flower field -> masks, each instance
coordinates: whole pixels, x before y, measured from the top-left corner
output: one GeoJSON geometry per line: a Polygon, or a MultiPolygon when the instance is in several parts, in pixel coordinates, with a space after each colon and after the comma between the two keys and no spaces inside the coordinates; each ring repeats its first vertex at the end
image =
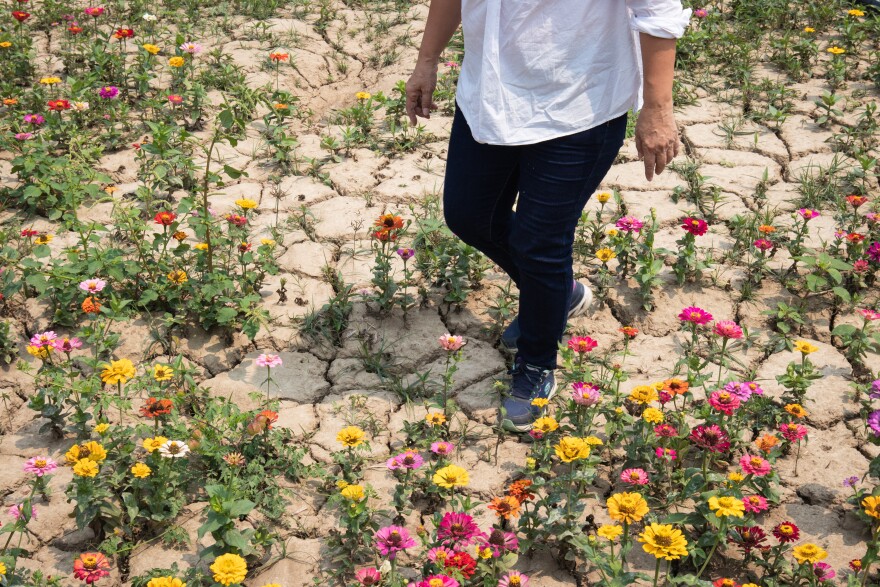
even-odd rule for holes
{"type": "Polygon", "coordinates": [[[265,587],[319,585],[406,587],[519,587],[665,585],[760,587],[880,586],[880,195],[878,184],[880,20],[872,9],[840,0],[692,0],[693,22],[679,45],[675,98],[684,151],[669,170],[648,183],[630,139],[576,228],[575,272],[596,294],[590,315],[573,319],[559,352],[559,395],[534,403],[542,412],[527,435],[508,434],[497,424],[510,361],[498,336],[517,311],[517,289],[480,253],[454,237],[442,221],[442,175],[463,43],[456,33],[439,68],[436,113],[414,129],[405,122],[403,84],[415,60],[428,3],[397,0],[107,0],[9,0],[0,17],[0,586],[265,587]]]}

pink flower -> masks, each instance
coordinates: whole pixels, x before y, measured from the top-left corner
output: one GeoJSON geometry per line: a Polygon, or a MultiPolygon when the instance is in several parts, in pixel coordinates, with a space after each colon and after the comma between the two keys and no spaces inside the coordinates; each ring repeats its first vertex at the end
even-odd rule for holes
{"type": "Polygon", "coordinates": [[[739,339],[743,337],[743,332],[740,326],[733,321],[729,320],[722,320],[715,323],[713,330],[715,334],[723,338],[734,339],[739,339]]]}
{"type": "MultiPolygon", "coordinates": [[[[17,521],[21,520],[23,516],[23,510],[24,504],[13,504],[8,510],[8,514],[12,517],[17,521]]],[[[29,519],[37,519],[37,512],[35,507],[31,504],[31,514],[29,519]]]]}
{"type": "Polygon", "coordinates": [[[89,16],[96,18],[100,16],[104,11],[104,7],[88,7],[84,9],[84,13],[89,16]]]}
{"type": "Polygon", "coordinates": [[[746,474],[761,477],[767,475],[771,470],[771,464],[766,460],[759,456],[746,454],[740,458],[740,465],[746,474]]]}
{"type": "Polygon", "coordinates": [[[705,220],[690,217],[686,217],[681,226],[685,231],[694,235],[695,236],[702,236],[707,232],[708,226],[705,220]]]}
{"type": "Polygon", "coordinates": [[[670,424],[666,423],[662,423],[655,426],[654,431],[655,435],[659,437],[665,437],[669,438],[678,436],[678,432],[676,428],[670,424]]]}
{"type": "Polygon", "coordinates": [[[493,554],[493,558],[498,558],[509,552],[514,552],[518,550],[519,544],[515,533],[504,531],[498,528],[493,528],[488,536],[484,535],[477,540],[482,548],[490,548],[493,554]]]}
{"type": "Polygon", "coordinates": [[[772,249],[774,245],[771,240],[760,238],[762,239],[756,239],[753,244],[758,250],[762,251],[766,251],[772,249]]]}
{"type": "Polygon", "coordinates": [[[863,317],[866,322],[880,320],[880,312],[869,309],[864,308],[858,310],[863,317]]]}
{"type": "Polygon", "coordinates": [[[822,562],[817,562],[813,564],[813,570],[814,574],[820,582],[828,581],[832,579],[836,576],[836,572],[834,570],[829,564],[822,562]]]}
{"type": "Polygon", "coordinates": [[[396,553],[416,546],[416,540],[411,537],[406,529],[402,527],[392,525],[383,528],[375,533],[376,546],[380,553],[392,560],[396,557],[396,553]]]}
{"type": "Polygon", "coordinates": [[[448,548],[441,546],[439,547],[435,547],[428,551],[427,558],[442,568],[445,566],[445,561],[455,555],[455,552],[448,548]]]}
{"type": "Polygon", "coordinates": [[[203,49],[201,45],[197,43],[193,42],[185,42],[178,47],[183,52],[193,55],[200,53],[203,49]]]}
{"type": "Polygon", "coordinates": [[[759,513],[768,509],[768,505],[767,501],[763,496],[757,495],[752,495],[750,496],[746,496],[742,498],[745,510],[750,513],[759,513]]]}
{"type": "Polygon", "coordinates": [[[670,461],[670,462],[676,460],[677,456],[677,451],[673,449],[661,447],[657,447],[655,450],[655,454],[657,458],[664,459],[670,461]]]}
{"type": "Polygon", "coordinates": [[[442,348],[449,352],[454,352],[460,350],[465,343],[463,337],[458,335],[452,335],[447,333],[440,337],[439,336],[439,341],[442,348]]]}
{"type": "Polygon", "coordinates": [[[411,470],[421,467],[424,462],[423,458],[419,453],[412,451],[407,451],[405,452],[390,458],[386,463],[387,468],[390,470],[406,469],[411,470]]]}
{"type": "Polygon", "coordinates": [[[695,9],[693,12],[693,16],[696,18],[703,19],[707,17],[708,13],[709,12],[705,9],[699,8],[701,9],[695,9]]]}
{"type": "Polygon", "coordinates": [[[381,575],[377,569],[373,567],[367,567],[359,570],[355,573],[355,577],[361,586],[365,587],[369,587],[377,585],[381,582],[381,575]]]}
{"type": "Polygon", "coordinates": [[[35,334],[30,340],[31,345],[43,347],[43,345],[47,347],[51,345],[52,341],[57,338],[57,334],[53,331],[45,331],[47,332],[39,333],[35,334]]]}
{"type": "Polygon", "coordinates": [[[599,388],[595,385],[590,383],[576,382],[572,384],[572,399],[577,405],[590,407],[598,403],[601,399],[601,394],[599,388]]]}
{"type": "Polygon", "coordinates": [[[591,351],[597,347],[598,343],[590,337],[574,336],[568,342],[568,347],[574,351],[582,354],[591,351]]]}
{"type": "Polygon", "coordinates": [[[431,444],[430,451],[436,454],[443,456],[449,455],[454,451],[455,447],[453,443],[445,441],[438,441],[431,444]]]}
{"type": "Polygon", "coordinates": [[[415,255],[415,250],[411,248],[399,248],[396,252],[397,254],[402,260],[407,261],[415,255]]]}
{"type": "Polygon", "coordinates": [[[630,468],[622,471],[620,478],[623,482],[633,485],[646,485],[649,481],[647,473],[642,468],[630,468]]]}
{"type": "Polygon", "coordinates": [[[478,527],[472,516],[464,513],[452,512],[446,512],[442,518],[437,530],[437,538],[440,543],[449,547],[459,549],[466,547],[481,538],[485,538],[485,534],[478,527]]]}
{"type": "Polygon", "coordinates": [[[50,458],[45,456],[37,456],[27,460],[23,468],[24,472],[33,473],[39,477],[52,472],[58,467],[57,462],[50,458]]]}
{"type": "Polygon", "coordinates": [[[279,355],[265,354],[265,353],[258,356],[256,363],[258,366],[270,368],[279,367],[284,363],[279,355]]]}
{"type": "Polygon", "coordinates": [[[518,571],[510,571],[499,580],[498,587],[527,587],[530,578],[518,571]]]}
{"type": "Polygon", "coordinates": [[[81,282],[78,287],[83,291],[92,294],[100,292],[107,286],[107,282],[101,279],[97,278],[92,278],[81,282]]]}
{"type": "Polygon", "coordinates": [[[711,321],[713,318],[711,314],[701,308],[692,306],[684,308],[678,316],[679,319],[683,322],[690,322],[697,325],[704,325],[711,321]]]}
{"type": "Polygon", "coordinates": [[[741,404],[740,400],[737,396],[725,391],[720,390],[716,390],[709,396],[709,404],[715,409],[727,415],[731,415],[735,410],[739,408],[741,404]]]}
{"type": "Polygon", "coordinates": [[[115,86],[104,86],[99,89],[99,94],[101,98],[108,99],[113,99],[117,97],[119,93],[119,89],[115,86]]]}
{"type": "Polygon", "coordinates": [[[820,216],[819,210],[802,208],[797,211],[798,214],[807,221],[808,221],[816,217],[820,216]]]}
{"type": "Polygon", "coordinates": [[[808,429],[802,425],[793,423],[781,424],[779,429],[785,439],[792,443],[797,442],[804,438],[808,433],[808,429]]]}
{"type": "Polygon", "coordinates": [[[76,337],[72,338],[64,337],[62,338],[57,338],[51,342],[51,346],[57,351],[67,353],[71,352],[82,347],[83,343],[76,337]]]}
{"type": "Polygon", "coordinates": [[[432,575],[421,581],[417,585],[417,587],[459,587],[459,582],[449,576],[442,574],[438,574],[436,575],[432,575]]]}
{"type": "Polygon", "coordinates": [[[171,104],[178,105],[183,103],[183,97],[179,95],[173,94],[167,95],[167,99],[171,104]]]}
{"type": "Polygon", "coordinates": [[[643,228],[644,224],[643,222],[632,216],[625,216],[618,220],[615,225],[618,229],[624,232],[634,232],[638,233],[643,228]]]}

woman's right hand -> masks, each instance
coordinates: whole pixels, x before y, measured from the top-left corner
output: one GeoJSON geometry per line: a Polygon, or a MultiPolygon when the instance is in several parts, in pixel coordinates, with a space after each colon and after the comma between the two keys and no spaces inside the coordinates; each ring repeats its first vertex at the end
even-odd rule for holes
{"type": "Polygon", "coordinates": [[[417,122],[417,117],[430,118],[430,112],[438,108],[433,100],[433,95],[437,81],[437,64],[430,65],[420,61],[416,66],[412,74],[406,83],[406,112],[409,118],[411,126],[415,126],[417,122]]]}

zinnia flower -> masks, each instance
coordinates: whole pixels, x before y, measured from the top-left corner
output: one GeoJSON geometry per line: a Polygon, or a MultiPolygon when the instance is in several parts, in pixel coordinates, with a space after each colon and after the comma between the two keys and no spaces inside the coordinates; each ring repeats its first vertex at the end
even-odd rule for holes
{"type": "Polygon", "coordinates": [[[713,318],[711,314],[701,308],[692,306],[684,308],[677,317],[683,322],[690,322],[697,325],[704,325],[711,321],[713,318]]]}
{"type": "Polygon", "coordinates": [[[756,549],[762,550],[767,548],[764,543],[766,539],[766,533],[758,526],[738,526],[733,528],[731,534],[728,539],[729,542],[736,544],[747,554],[751,552],[751,550],[756,549]]]}
{"type": "MultiPolygon", "coordinates": [[[[24,504],[13,504],[8,510],[8,514],[16,521],[21,520],[24,515],[24,504]]],[[[35,506],[31,505],[31,510],[29,519],[37,519],[37,511],[35,506]]]]}
{"type": "Polygon", "coordinates": [[[644,226],[643,222],[632,216],[625,216],[618,220],[615,225],[618,229],[624,232],[634,232],[638,233],[644,226]]]}
{"type": "Polygon", "coordinates": [[[443,488],[449,489],[453,489],[457,487],[466,487],[469,482],[469,475],[466,470],[459,466],[453,464],[438,469],[434,474],[432,478],[433,483],[443,488]]]}
{"type": "Polygon", "coordinates": [[[444,545],[453,548],[465,548],[478,539],[485,538],[485,534],[481,531],[471,516],[465,513],[447,512],[443,516],[437,530],[437,540],[444,545]]]}
{"type": "Polygon", "coordinates": [[[836,575],[836,573],[832,567],[826,563],[822,562],[817,562],[813,564],[813,572],[820,583],[833,579],[836,575]]]}
{"type": "Polygon", "coordinates": [[[259,366],[269,368],[279,367],[282,366],[283,362],[281,357],[277,355],[268,354],[260,354],[256,360],[256,364],[259,366]]]}
{"type": "Polygon", "coordinates": [[[152,471],[150,467],[144,463],[139,462],[132,466],[130,470],[133,475],[137,478],[143,479],[149,476],[152,471]]]}
{"type": "Polygon", "coordinates": [[[696,236],[703,236],[707,231],[708,225],[704,220],[690,217],[684,219],[681,228],[687,232],[696,236]]]}
{"type": "Polygon", "coordinates": [[[572,400],[578,405],[588,407],[597,404],[601,399],[601,394],[599,388],[595,385],[591,383],[576,382],[572,384],[572,400]]]}
{"type": "Polygon", "coordinates": [[[92,584],[100,579],[109,575],[110,564],[106,557],[102,554],[97,552],[87,552],[80,555],[74,562],[73,569],[73,573],[76,578],[83,581],[87,584],[92,584]]]}
{"type": "Polygon", "coordinates": [[[188,446],[185,442],[172,440],[168,440],[158,449],[161,456],[168,458],[181,458],[187,455],[190,450],[188,446]]]}
{"type": "Polygon", "coordinates": [[[590,447],[582,438],[567,436],[560,439],[559,443],[554,448],[555,454],[562,461],[568,463],[578,460],[588,458],[590,454],[590,447]]]}
{"type": "Polygon", "coordinates": [[[580,336],[576,336],[569,339],[567,346],[572,350],[581,354],[589,352],[596,348],[598,344],[595,340],[589,337],[580,336]]]}
{"type": "Polygon", "coordinates": [[[529,577],[518,571],[510,571],[499,580],[498,587],[526,587],[529,581],[529,577]]]}
{"type": "Polygon", "coordinates": [[[405,452],[390,458],[386,463],[387,468],[390,470],[406,469],[411,470],[419,468],[423,465],[424,461],[423,457],[418,453],[414,451],[407,451],[405,452]]]}
{"type": "Polygon", "coordinates": [[[431,444],[430,451],[435,454],[442,456],[450,455],[455,449],[455,445],[453,443],[446,441],[438,441],[431,444]]]}
{"type": "Polygon", "coordinates": [[[729,320],[723,320],[715,323],[713,330],[715,334],[723,338],[732,339],[739,339],[743,337],[743,332],[740,326],[733,321],[729,320]]]}
{"type": "Polygon", "coordinates": [[[493,498],[487,508],[496,512],[499,518],[506,520],[517,518],[520,514],[521,504],[514,496],[506,496],[493,498]]]}
{"type": "Polygon", "coordinates": [[[745,473],[759,477],[767,475],[771,470],[772,467],[768,461],[759,456],[755,456],[747,454],[740,458],[740,465],[745,473]]]}
{"type": "Polygon", "coordinates": [[[39,477],[50,473],[58,467],[57,462],[47,456],[39,456],[30,458],[26,461],[23,469],[25,472],[32,473],[39,477]]]}
{"type": "Polygon", "coordinates": [[[740,400],[737,396],[727,392],[728,391],[714,391],[709,398],[709,404],[717,410],[727,415],[731,415],[736,409],[740,407],[740,400]]]}
{"type": "Polygon", "coordinates": [[[642,468],[630,468],[622,471],[620,478],[623,482],[633,485],[645,485],[649,481],[647,473],[642,468]]]}
{"type": "Polygon", "coordinates": [[[820,547],[812,543],[805,543],[794,548],[792,554],[797,561],[801,564],[810,563],[808,564],[813,564],[827,557],[827,552],[820,547]]]}
{"type": "Polygon", "coordinates": [[[643,543],[643,549],[646,553],[654,555],[658,559],[675,560],[687,555],[687,542],[682,532],[671,525],[652,523],[644,529],[638,538],[639,542],[643,543]]]}
{"type": "Polygon", "coordinates": [[[799,528],[792,522],[784,521],[773,528],[772,533],[781,543],[790,543],[798,540],[799,536],[799,528]]]}
{"type": "Polygon", "coordinates": [[[709,510],[715,511],[716,516],[720,518],[725,517],[743,517],[745,508],[742,500],[731,496],[711,496],[708,501],[709,510]]]}
{"type": "Polygon", "coordinates": [[[743,505],[746,512],[753,513],[759,513],[768,509],[767,499],[759,495],[750,495],[742,498],[743,505]]]}
{"type": "Polygon", "coordinates": [[[380,572],[374,567],[368,567],[357,570],[355,574],[355,578],[362,587],[372,587],[378,585],[381,581],[382,577],[380,572]]]}
{"type": "Polygon", "coordinates": [[[245,578],[247,574],[247,566],[246,562],[241,556],[232,553],[229,553],[218,556],[210,566],[213,576],[214,581],[223,585],[228,586],[232,584],[240,584],[245,578]]]}
{"type": "Polygon", "coordinates": [[[869,495],[864,498],[861,503],[864,509],[864,513],[874,518],[880,519],[880,497],[869,495]]]}
{"type": "Polygon", "coordinates": [[[365,433],[363,430],[356,426],[349,426],[337,432],[336,440],[346,447],[351,448],[359,446],[364,441],[365,433]]]}
{"type": "Polygon", "coordinates": [[[92,294],[101,292],[107,285],[107,281],[97,278],[93,278],[82,281],[79,285],[79,288],[83,291],[87,292],[92,294]]]}
{"type": "Polygon", "coordinates": [[[729,436],[725,431],[715,424],[707,426],[702,424],[693,429],[690,436],[690,440],[703,449],[718,453],[725,452],[730,448],[729,436]]]}
{"type": "Polygon", "coordinates": [[[649,511],[647,503],[639,493],[622,492],[615,494],[608,498],[606,504],[608,508],[611,519],[622,523],[632,524],[640,521],[649,511]]]}
{"type": "Polygon", "coordinates": [[[376,547],[383,556],[387,556],[389,560],[393,560],[399,552],[413,547],[417,544],[416,540],[411,537],[406,529],[402,527],[392,525],[382,528],[376,532],[375,538],[376,542],[376,547]]]}
{"type": "Polygon", "coordinates": [[[462,348],[465,342],[462,336],[455,335],[455,336],[448,333],[440,337],[439,340],[441,347],[445,350],[451,352],[457,351],[462,348]]]}
{"type": "Polygon", "coordinates": [[[125,384],[127,381],[135,376],[136,372],[134,365],[129,359],[119,359],[121,360],[111,361],[109,365],[105,365],[101,373],[101,380],[108,385],[125,384]]]}
{"type": "Polygon", "coordinates": [[[597,535],[608,540],[612,542],[622,535],[623,529],[620,525],[614,524],[609,525],[607,524],[602,524],[597,530],[597,535]]]}

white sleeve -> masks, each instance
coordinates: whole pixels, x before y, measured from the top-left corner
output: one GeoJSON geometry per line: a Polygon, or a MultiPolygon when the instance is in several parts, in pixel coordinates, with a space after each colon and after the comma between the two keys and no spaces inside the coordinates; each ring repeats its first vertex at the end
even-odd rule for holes
{"type": "Polygon", "coordinates": [[[690,9],[683,9],[680,0],[625,0],[630,12],[630,26],[633,30],[661,38],[681,38],[692,14],[690,9]]]}

